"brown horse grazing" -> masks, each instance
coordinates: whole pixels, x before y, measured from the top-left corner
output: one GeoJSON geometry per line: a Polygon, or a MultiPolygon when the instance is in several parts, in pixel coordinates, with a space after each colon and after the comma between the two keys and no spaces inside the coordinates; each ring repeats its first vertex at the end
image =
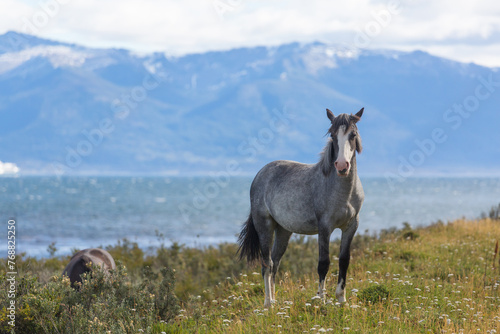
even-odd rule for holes
{"type": "Polygon", "coordinates": [[[81,275],[88,272],[92,271],[90,264],[94,266],[98,266],[104,270],[116,269],[116,266],[114,260],[110,254],[106,251],[102,249],[96,248],[88,248],[80,251],[73,255],[69,263],[66,267],[63,272],[63,276],[69,277],[72,287],[78,289],[76,282],[82,283],[81,275]]]}

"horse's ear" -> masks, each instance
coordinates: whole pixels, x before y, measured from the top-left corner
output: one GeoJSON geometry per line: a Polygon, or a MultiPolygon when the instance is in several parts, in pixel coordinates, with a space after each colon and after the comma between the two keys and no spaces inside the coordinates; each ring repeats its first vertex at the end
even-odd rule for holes
{"type": "Polygon", "coordinates": [[[331,121],[332,122],[334,121],[335,117],[333,113],[327,108],[326,110],[327,112],[327,116],[331,121]]]}
{"type": "Polygon", "coordinates": [[[364,110],[364,107],[360,109],[355,115],[355,121],[358,122],[361,118],[363,114],[364,110]]]}

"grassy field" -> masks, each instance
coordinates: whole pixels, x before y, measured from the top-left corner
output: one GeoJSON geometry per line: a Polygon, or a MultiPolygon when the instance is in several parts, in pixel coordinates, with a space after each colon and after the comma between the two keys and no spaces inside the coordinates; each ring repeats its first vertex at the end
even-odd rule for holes
{"type": "MultiPolygon", "coordinates": [[[[68,257],[56,257],[40,260],[26,258],[19,261],[19,282],[17,324],[41,333],[164,333],[291,333],[314,332],[411,333],[500,333],[500,266],[497,242],[500,238],[500,220],[482,219],[475,221],[458,220],[447,224],[439,222],[424,228],[383,231],[379,236],[356,236],[353,242],[351,263],[348,273],[347,302],[341,305],[333,298],[338,269],[337,255],[340,243],[331,242],[333,258],[327,282],[329,297],[324,301],[317,298],[317,245],[314,239],[298,238],[292,241],[284,257],[277,282],[277,302],[272,309],[263,309],[263,281],[258,267],[251,268],[235,259],[236,244],[224,244],[202,250],[175,245],[157,249],[154,255],[147,256],[136,245],[125,240],[107,248],[121,265],[119,270],[112,275],[112,283],[106,283],[97,275],[86,282],[79,293],[72,291],[67,281],[58,277],[67,261],[68,257]]],[[[2,332],[8,332],[6,303],[3,299],[0,314],[0,324],[2,332]]]]}

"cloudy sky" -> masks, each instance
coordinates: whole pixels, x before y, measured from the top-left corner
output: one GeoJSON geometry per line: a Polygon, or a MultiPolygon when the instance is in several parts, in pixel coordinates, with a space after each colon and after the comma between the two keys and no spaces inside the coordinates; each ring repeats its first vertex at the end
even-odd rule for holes
{"type": "Polygon", "coordinates": [[[94,47],[123,47],[139,52],[159,51],[174,55],[213,50],[224,50],[240,46],[277,45],[294,41],[303,42],[319,41],[339,45],[346,48],[384,48],[402,50],[424,50],[437,55],[465,62],[474,62],[482,65],[500,67],[500,0],[352,0],[348,1],[298,0],[100,0],[1,0],[0,5],[0,34],[12,30],[36,35],[42,37],[94,47]]]}

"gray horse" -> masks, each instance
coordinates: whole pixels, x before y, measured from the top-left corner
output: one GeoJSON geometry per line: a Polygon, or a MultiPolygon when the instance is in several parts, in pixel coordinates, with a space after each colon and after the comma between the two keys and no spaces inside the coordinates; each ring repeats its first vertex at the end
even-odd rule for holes
{"type": "Polygon", "coordinates": [[[95,267],[97,266],[104,270],[117,269],[113,258],[107,251],[97,248],[91,248],[89,249],[85,249],[74,254],[69,263],[65,268],[63,272],[63,276],[68,276],[72,287],[78,289],[78,285],[76,282],[82,283],[81,275],[92,271],[91,264],[95,267]]]}
{"type": "Polygon", "coordinates": [[[270,307],[275,301],[275,277],[282,257],[293,233],[312,235],[318,234],[319,254],[318,270],[319,278],[318,296],[325,298],[325,278],[330,266],[329,243],[333,229],[339,228],[342,232],[339,262],[339,271],[336,295],[339,302],[345,302],[345,292],[346,274],[350,259],[350,245],[359,223],[359,214],[364,198],[364,193],[357,173],[355,152],[360,153],[362,149],[360,136],[356,125],[363,113],[364,108],[354,115],[341,114],[336,117],[327,108],[327,115],[332,124],[328,132],[330,137],[318,163],[310,165],[291,161],[275,161],[268,164],[260,170],[253,181],[250,191],[251,211],[248,219],[245,223],[239,236],[239,260],[246,257],[249,262],[261,259],[263,276],[265,284],[265,296],[264,307],[270,307]]]}

